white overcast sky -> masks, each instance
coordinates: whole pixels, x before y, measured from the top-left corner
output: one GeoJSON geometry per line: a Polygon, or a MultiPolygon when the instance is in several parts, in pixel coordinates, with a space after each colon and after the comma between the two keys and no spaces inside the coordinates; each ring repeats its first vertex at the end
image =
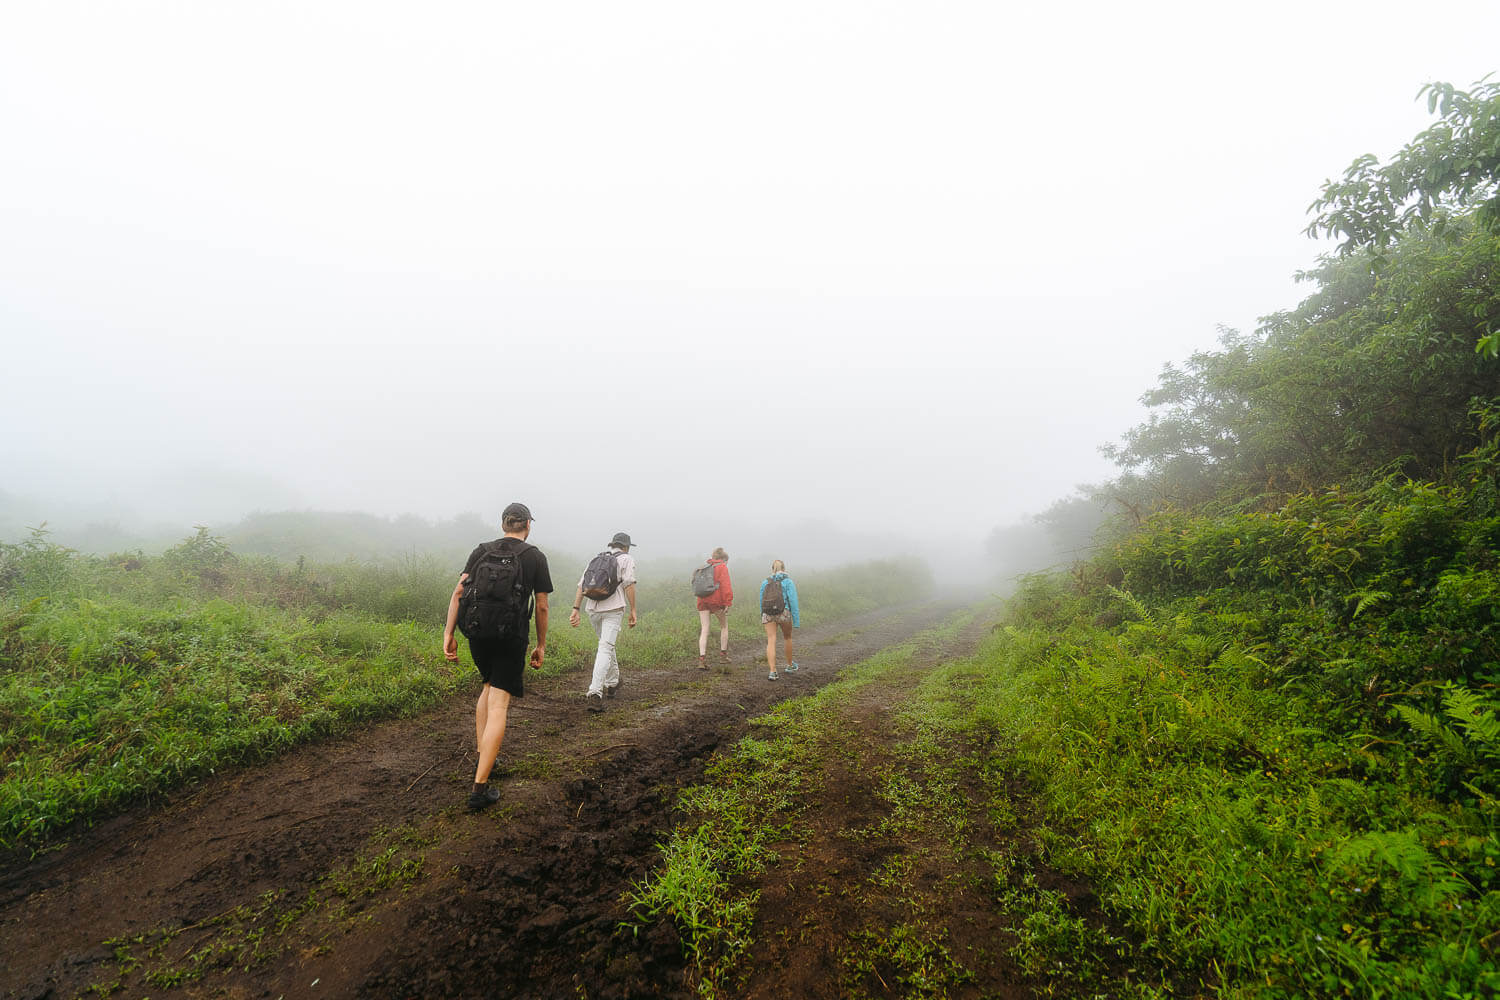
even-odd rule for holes
{"type": "Polygon", "coordinates": [[[1137,401],[1164,364],[1215,344],[1217,324],[1245,328],[1307,293],[1291,280],[1321,249],[1300,234],[1321,182],[1367,151],[1387,156],[1431,121],[1416,91],[1431,79],[1465,85],[1500,67],[1500,4],[1493,2],[1100,3],[820,2],[451,3],[4,0],[0,27],[0,492],[85,499],[126,512],[225,518],[242,507],[333,508],[443,516],[528,500],[541,521],[662,535],[721,516],[744,523],[814,517],[860,532],[920,520],[973,538],[1112,472],[1095,450],[1144,416],[1137,401]]]}

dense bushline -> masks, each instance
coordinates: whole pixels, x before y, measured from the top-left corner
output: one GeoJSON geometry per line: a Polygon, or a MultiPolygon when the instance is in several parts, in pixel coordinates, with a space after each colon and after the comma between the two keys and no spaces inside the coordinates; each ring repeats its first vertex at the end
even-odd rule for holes
{"type": "MultiPolygon", "coordinates": [[[[477,677],[466,655],[451,665],[440,654],[440,634],[457,567],[418,556],[382,564],[347,563],[319,566],[237,555],[221,540],[202,530],[160,556],[85,556],[49,542],[41,532],[0,552],[0,850],[38,846],[74,820],[94,818],[218,768],[265,757],[290,745],[381,717],[420,711],[456,689],[472,687],[477,677]]],[[[919,598],[932,586],[925,566],[873,563],[798,577],[808,624],[919,598]]],[[[640,586],[641,623],[621,648],[627,668],[648,668],[694,662],[698,622],[684,565],[678,579],[649,579],[640,586]]],[[[591,663],[595,639],[590,628],[568,629],[566,611],[579,567],[554,561],[555,596],[544,676],[553,676],[591,663]]],[[[737,644],[763,642],[750,580],[740,581],[747,594],[738,602],[730,627],[737,644]]]]}
{"type": "MultiPolygon", "coordinates": [[[[1448,485],[1390,477],[1363,489],[1332,488],[1290,497],[1278,509],[1221,512],[1170,510],[1155,515],[1096,565],[1138,598],[1171,606],[1178,613],[1238,613],[1240,632],[1255,639],[1275,683],[1316,697],[1349,728],[1380,728],[1389,699],[1449,683],[1489,683],[1500,666],[1500,502],[1494,439],[1460,463],[1464,473],[1448,485]]],[[[1500,427],[1500,411],[1486,410],[1491,435],[1500,427]]]]}

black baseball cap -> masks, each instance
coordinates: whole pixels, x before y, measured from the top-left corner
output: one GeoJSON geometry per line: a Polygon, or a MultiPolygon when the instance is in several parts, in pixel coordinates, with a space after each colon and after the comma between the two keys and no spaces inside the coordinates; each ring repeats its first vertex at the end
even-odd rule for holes
{"type": "Polygon", "coordinates": [[[633,545],[630,535],[624,532],[617,532],[613,537],[610,543],[613,546],[620,546],[629,547],[633,545]]]}
{"type": "Polygon", "coordinates": [[[504,510],[502,514],[502,520],[523,520],[530,521],[534,519],[528,507],[522,503],[518,502],[511,502],[504,510]]]}

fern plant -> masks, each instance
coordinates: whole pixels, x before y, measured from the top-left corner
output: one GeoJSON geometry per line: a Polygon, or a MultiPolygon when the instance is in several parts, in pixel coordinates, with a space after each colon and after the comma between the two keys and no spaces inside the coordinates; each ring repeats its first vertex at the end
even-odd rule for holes
{"type": "Polygon", "coordinates": [[[1443,717],[1426,713],[1408,705],[1396,705],[1393,711],[1426,742],[1437,749],[1441,762],[1468,767],[1478,766],[1482,761],[1500,759],[1500,718],[1496,718],[1500,702],[1459,684],[1449,682],[1443,686],[1443,717]]]}
{"type": "Polygon", "coordinates": [[[1370,872],[1377,877],[1386,871],[1393,872],[1410,898],[1425,908],[1431,908],[1470,891],[1473,887],[1449,866],[1433,854],[1408,830],[1368,832],[1343,843],[1332,852],[1331,860],[1336,869],[1370,872]]]}
{"type": "Polygon", "coordinates": [[[1449,771],[1462,786],[1477,794],[1493,793],[1495,784],[1495,762],[1500,759],[1500,700],[1452,681],[1443,686],[1441,714],[1429,714],[1409,705],[1395,705],[1393,710],[1433,752],[1432,764],[1449,771]]]}
{"type": "Polygon", "coordinates": [[[1128,611],[1142,621],[1160,627],[1159,623],[1155,621],[1150,611],[1143,602],[1126,590],[1111,585],[1106,588],[1110,594],[1122,602],[1128,611]]]}

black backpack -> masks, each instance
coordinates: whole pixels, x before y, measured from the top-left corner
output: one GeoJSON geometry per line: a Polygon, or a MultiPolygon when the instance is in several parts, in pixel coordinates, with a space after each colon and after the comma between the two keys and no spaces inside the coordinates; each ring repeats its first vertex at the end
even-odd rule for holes
{"type": "Polygon", "coordinates": [[[522,543],[512,548],[495,543],[485,545],[466,582],[460,599],[457,627],[469,639],[523,639],[527,636],[531,611],[529,597],[522,578],[521,557],[532,546],[522,543]]]}
{"type": "Polygon", "coordinates": [[[581,586],[583,596],[596,601],[606,599],[617,590],[620,580],[617,552],[612,549],[600,553],[591,560],[584,573],[581,586]]]}
{"type": "Polygon", "coordinates": [[[785,613],[787,607],[785,594],[781,578],[770,577],[766,581],[762,592],[761,609],[763,614],[773,617],[778,617],[785,613]]]}
{"type": "Polygon", "coordinates": [[[719,588],[715,580],[714,565],[710,563],[696,569],[692,575],[692,587],[694,596],[701,598],[710,596],[719,588]]]}

